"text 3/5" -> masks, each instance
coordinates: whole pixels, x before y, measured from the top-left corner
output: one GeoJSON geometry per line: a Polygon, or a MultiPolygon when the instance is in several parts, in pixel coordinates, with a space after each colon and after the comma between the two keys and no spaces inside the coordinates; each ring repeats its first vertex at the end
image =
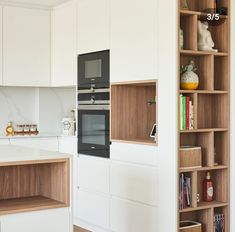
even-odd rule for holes
{"type": "Polygon", "coordinates": [[[219,21],[220,19],[220,14],[216,13],[217,14],[209,13],[207,15],[207,20],[210,21],[215,21],[213,20],[219,21]]]}

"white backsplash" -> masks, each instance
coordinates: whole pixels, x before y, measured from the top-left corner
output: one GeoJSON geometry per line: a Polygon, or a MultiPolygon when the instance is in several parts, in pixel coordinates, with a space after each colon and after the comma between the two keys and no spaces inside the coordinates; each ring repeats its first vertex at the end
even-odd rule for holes
{"type": "Polygon", "coordinates": [[[4,134],[7,122],[12,121],[16,124],[33,123],[38,124],[39,126],[40,133],[52,133],[56,134],[61,132],[61,121],[63,117],[71,115],[70,110],[76,107],[76,88],[34,88],[12,87],[0,87],[0,134],[4,134]]]}

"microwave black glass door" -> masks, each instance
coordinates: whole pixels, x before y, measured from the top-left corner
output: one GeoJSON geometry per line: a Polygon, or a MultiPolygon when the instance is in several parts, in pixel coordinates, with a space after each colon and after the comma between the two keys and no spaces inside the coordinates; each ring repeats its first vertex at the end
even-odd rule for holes
{"type": "Polygon", "coordinates": [[[109,142],[110,144],[109,137],[109,111],[107,110],[81,110],[78,114],[79,118],[78,133],[78,149],[79,153],[84,154],[103,157],[109,157],[109,142]]]}
{"type": "Polygon", "coordinates": [[[109,83],[109,52],[108,50],[106,51],[102,51],[93,53],[83,54],[78,56],[78,85],[87,85],[96,84],[109,83]]]}

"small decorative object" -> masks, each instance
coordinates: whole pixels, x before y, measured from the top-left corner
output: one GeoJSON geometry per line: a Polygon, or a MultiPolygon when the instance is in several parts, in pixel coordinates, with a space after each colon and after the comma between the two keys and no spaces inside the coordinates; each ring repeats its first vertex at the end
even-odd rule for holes
{"type": "Polygon", "coordinates": [[[213,197],[214,193],[213,188],[213,181],[212,183],[210,172],[207,172],[205,180],[203,182],[203,199],[205,202],[209,202],[213,201],[213,197]]]}
{"type": "Polygon", "coordinates": [[[38,135],[39,131],[38,132],[37,125],[35,124],[18,124],[15,131],[14,130],[14,135],[23,136],[27,136],[38,135]]]}
{"type": "Polygon", "coordinates": [[[184,46],[184,34],[182,29],[180,29],[180,49],[183,50],[184,46]]]}
{"type": "Polygon", "coordinates": [[[198,88],[199,84],[199,78],[197,74],[195,72],[196,70],[194,61],[190,61],[190,63],[184,67],[185,66],[181,66],[181,78],[180,83],[181,89],[186,90],[194,90],[198,88]]]}
{"type": "Polygon", "coordinates": [[[218,50],[213,48],[215,45],[212,39],[211,32],[208,30],[209,26],[208,22],[201,22],[199,19],[198,24],[198,49],[201,51],[207,51],[218,52],[218,50]]]}
{"type": "Polygon", "coordinates": [[[65,136],[73,136],[74,134],[74,118],[70,117],[65,117],[67,118],[63,118],[62,123],[62,134],[65,136]]]}
{"type": "Polygon", "coordinates": [[[14,131],[13,124],[12,122],[8,122],[7,126],[5,132],[6,130],[6,136],[13,136],[14,135],[14,131]]]}
{"type": "Polygon", "coordinates": [[[187,0],[180,0],[180,8],[183,10],[189,10],[188,4],[187,0]]]}
{"type": "Polygon", "coordinates": [[[181,146],[179,150],[180,156],[180,167],[181,169],[186,168],[198,168],[202,167],[202,154],[201,147],[185,146],[181,146]]]}

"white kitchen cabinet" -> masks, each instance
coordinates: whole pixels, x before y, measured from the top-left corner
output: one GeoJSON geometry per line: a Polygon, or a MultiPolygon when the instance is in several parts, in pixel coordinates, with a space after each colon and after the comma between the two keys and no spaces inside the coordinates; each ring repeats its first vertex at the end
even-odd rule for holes
{"type": "Polygon", "coordinates": [[[61,208],[63,209],[58,209],[38,211],[26,213],[22,213],[5,216],[1,216],[0,218],[1,226],[1,232],[14,232],[18,231],[21,232],[50,232],[54,231],[59,232],[72,232],[72,226],[70,223],[70,213],[68,208],[61,208]]]}
{"type": "MultiPolygon", "coordinates": [[[[78,0],[77,26],[78,30],[77,42],[78,54],[86,53],[91,52],[109,49],[110,47],[110,0],[78,0]]],[[[118,12],[119,16],[120,18],[120,12],[118,12]]]]}
{"type": "Polygon", "coordinates": [[[75,217],[92,224],[103,228],[109,228],[109,216],[110,200],[108,196],[102,195],[92,193],[80,190],[77,190],[77,195],[76,193],[77,199],[77,206],[75,210],[75,217]]]}
{"type": "Polygon", "coordinates": [[[109,160],[107,159],[93,157],[80,155],[79,157],[78,168],[78,183],[79,189],[86,190],[92,192],[107,194],[109,194],[109,169],[110,169],[109,165],[109,160]]]}
{"type": "Polygon", "coordinates": [[[110,187],[111,195],[113,196],[138,202],[154,206],[157,206],[158,198],[158,169],[153,167],[149,167],[138,165],[129,164],[120,162],[112,162],[110,169],[110,187]]]}
{"type": "Polygon", "coordinates": [[[2,29],[3,31],[2,22],[3,24],[2,19],[3,14],[2,10],[3,10],[1,6],[0,7],[0,87],[3,83],[2,70],[2,64],[3,54],[2,41],[3,43],[2,38],[3,34],[1,33],[3,33],[2,29]]]}
{"type": "Polygon", "coordinates": [[[52,15],[52,48],[53,52],[52,63],[52,86],[75,86],[77,81],[77,49],[76,51],[77,37],[76,25],[77,20],[76,13],[76,6],[77,2],[74,0],[67,3],[61,5],[55,8],[54,9],[52,15]]]}
{"type": "Polygon", "coordinates": [[[157,223],[159,222],[159,218],[157,216],[157,208],[152,207],[145,205],[128,201],[123,200],[116,198],[112,198],[111,203],[110,221],[111,229],[114,232],[144,232],[142,231],[150,232],[154,232],[158,231],[157,228],[157,223]]]}
{"type": "Polygon", "coordinates": [[[111,67],[110,72],[111,82],[129,81],[136,80],[142,80],[157,79],[157,45],[158,33],[159,33],[157,25],[157,7],[158,1],[154,0],[142,1],[144,0],[111,0],[111,27],[110,47],[111,51],[110,62],[111,67]]]}
{"type": "Polygon", "coordinates": [[[112,144],[110,148],[110,156],[111,160],[121,161],[126,162],[140,164],[152,166],[158,166],[158,162],[159,154],[157,146],[140,145],[128,143],[122,143],[112,142],[112,144]]]}
{"type": "Polygon", "coordinates": [[[33,9],[9,6],[4,6],[3,11],[3,48],[4,52],[3,63],[3,84],[6,86],[50,86],[50,45],[51,41],[50,32],[50,10],[33,9]]]}
{"type": "Polygon", "coordinates": [[[28,137],[30,138],[11,138],[10,140],[10,144],[15,145],[29,147],[31,147],[45,150],[54,151],[59,151],[58,138],[56,137],[38,138],[32,138],[28,137]]]}

